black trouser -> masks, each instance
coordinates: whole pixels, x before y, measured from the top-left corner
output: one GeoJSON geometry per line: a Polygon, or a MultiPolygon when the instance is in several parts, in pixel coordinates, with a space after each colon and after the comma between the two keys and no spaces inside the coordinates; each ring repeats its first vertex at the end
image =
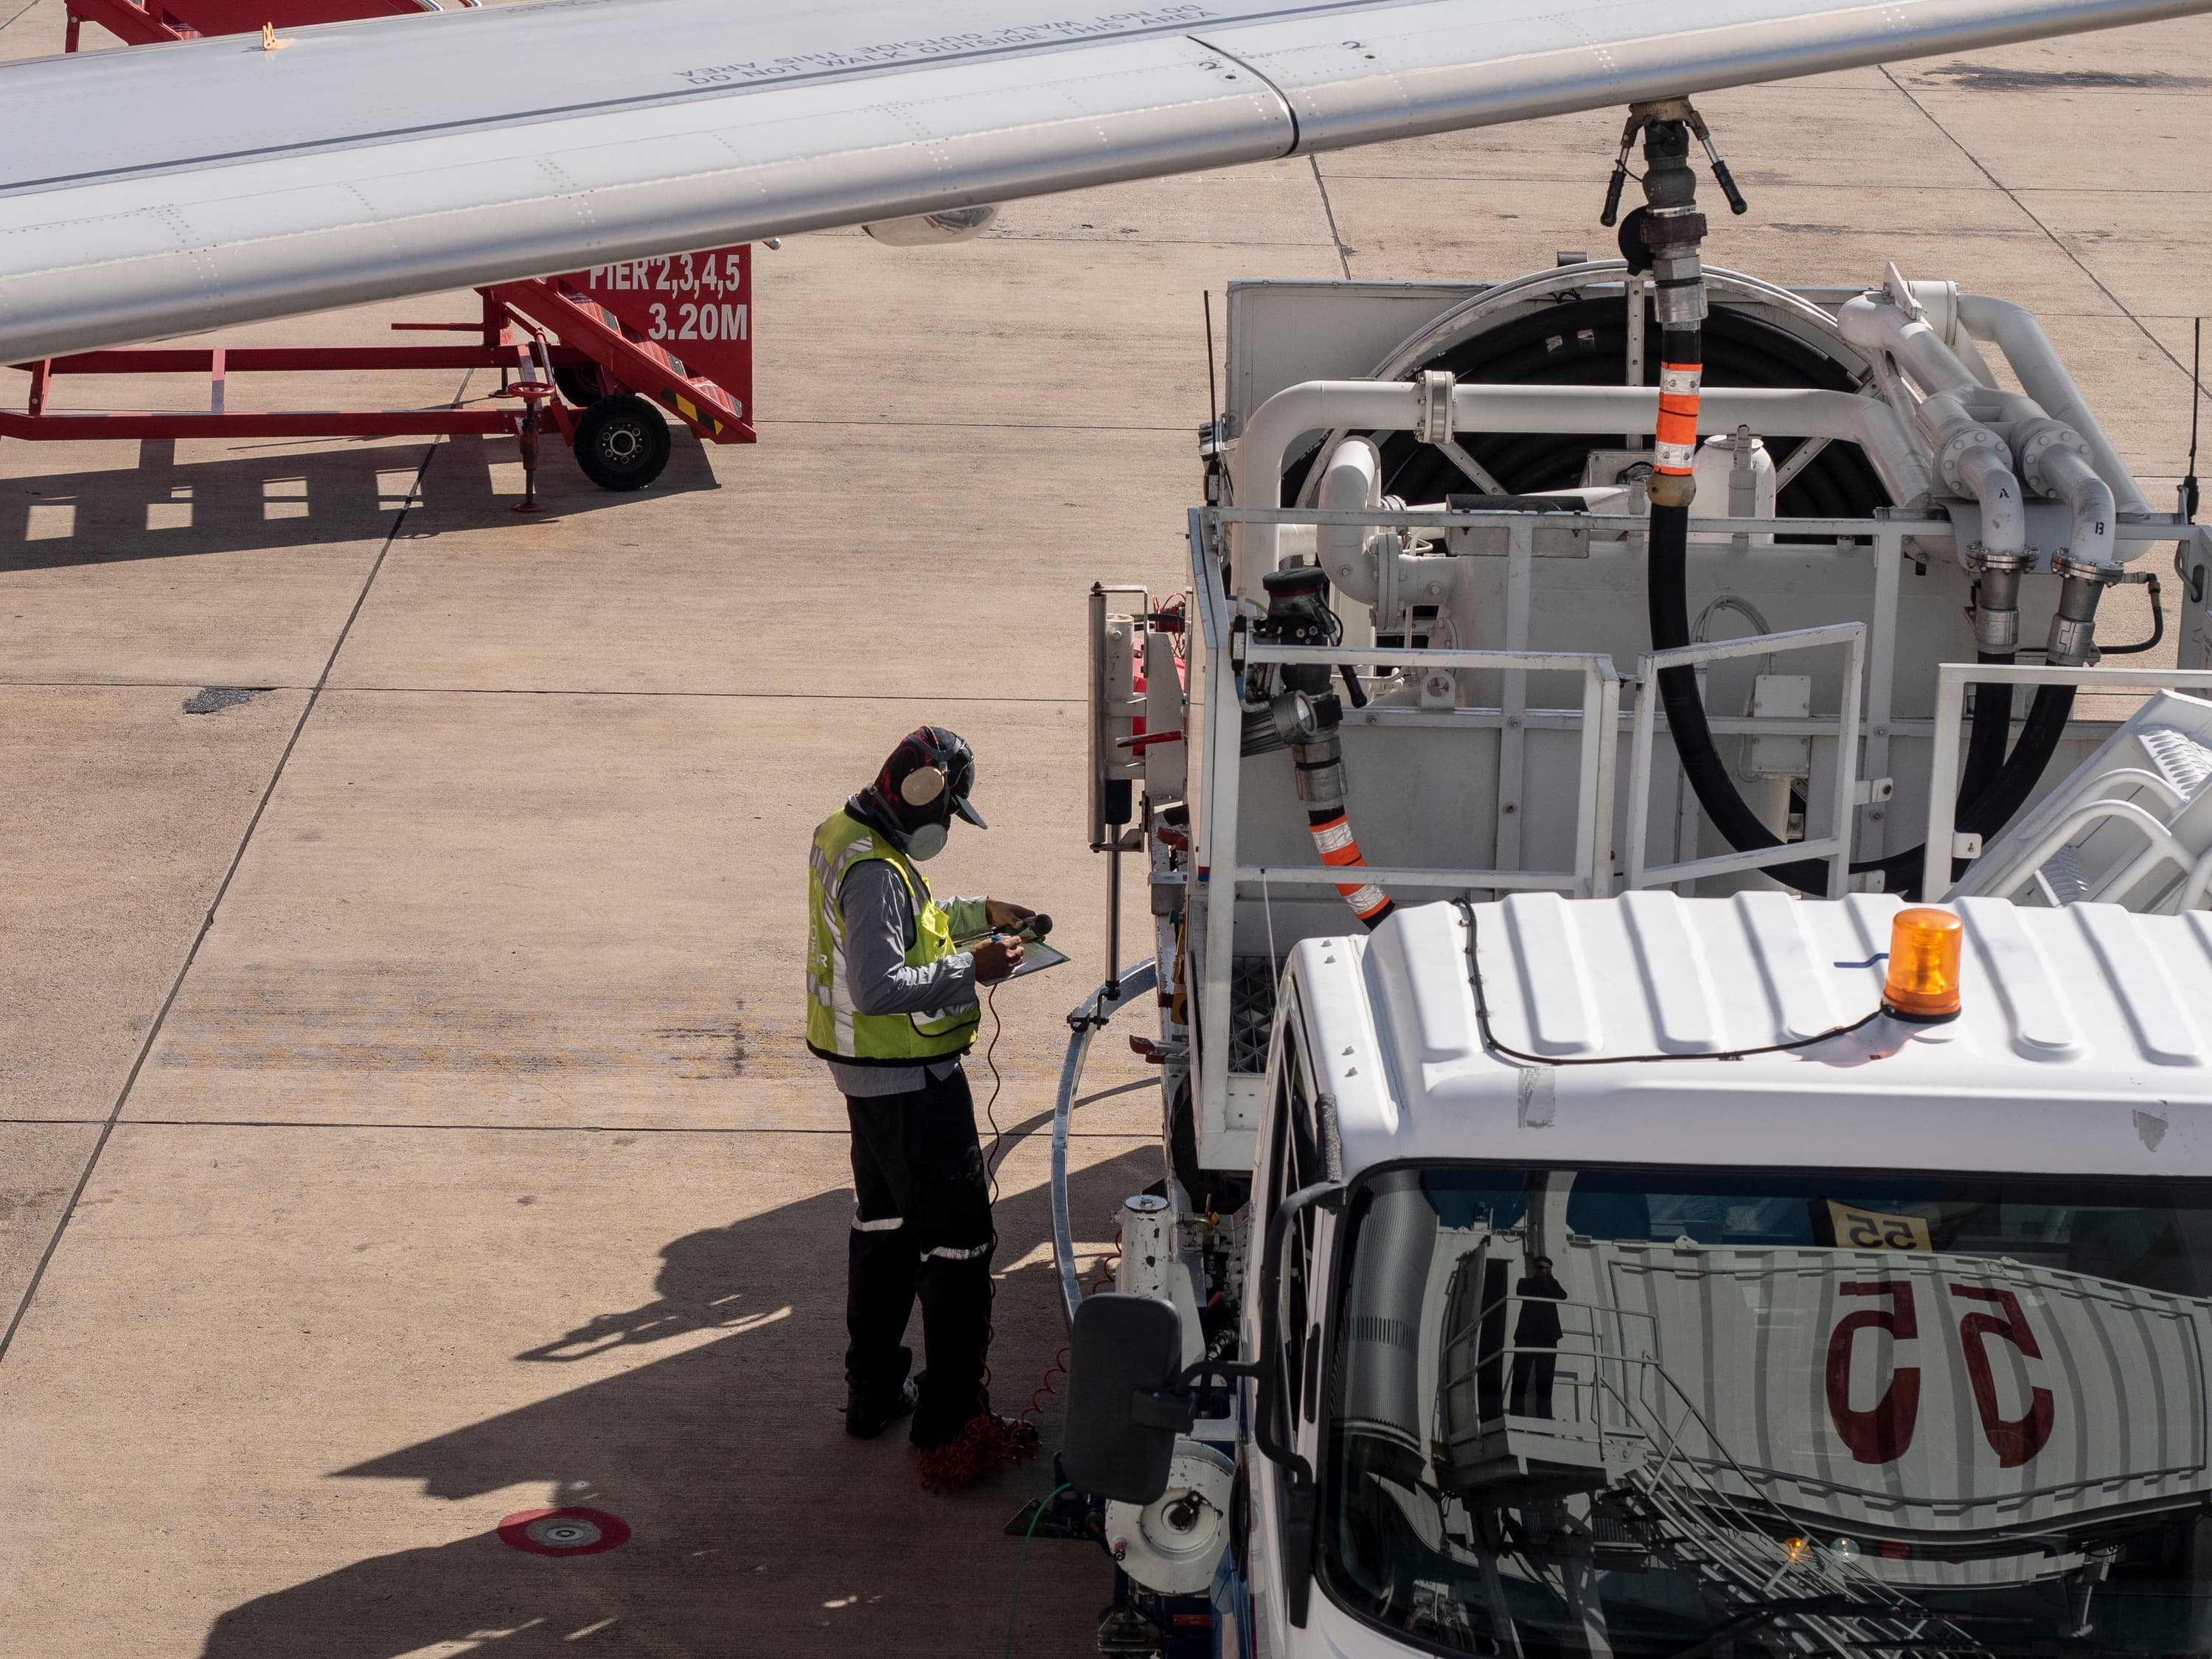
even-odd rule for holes
{"type": "Polygon", "coordinates": [[[1556,1365],[1556,1355],[1547,1352],[1532,1352],[1523,1351],[1513,1356],[1510,1398],[1508,1408],[1513,1414],[1546,1419],[1553,1417],[1553,1397],[1556,1365]]]}
{"type": "Polygon", "coordinates": [[[849,1246],[847,1376],[857,1389],[890,1392],[906,1378],[912,1356],[900,1341],[918,1297],[921,1305],[927,1365],[914,1428],[917,1438],[945,1436],[988,1408],[982,1382],[991,1306],[990,1265],[994,1237],[988,1183],[966,1076],[958,1070],[915,1091],[875,1097],[848,1097],[856,1211],[849,1246]]]}

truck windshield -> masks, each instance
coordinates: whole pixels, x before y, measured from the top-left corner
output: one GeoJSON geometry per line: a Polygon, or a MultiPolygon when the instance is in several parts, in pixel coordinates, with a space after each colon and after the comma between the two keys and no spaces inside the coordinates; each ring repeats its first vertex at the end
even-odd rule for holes
{"type": "Polygon", "coordinates": [[[1719,1176],[1664,1170],[1453,1167],[1390,1170],[1354,1194],[1327,1405],[1322,1582],[1341,1606],[1417,1644],[1450,1652],[1522,1655],[2207,1655],[2212,1638],[2212,1182],[1798,1173],[1719,1176]]]}

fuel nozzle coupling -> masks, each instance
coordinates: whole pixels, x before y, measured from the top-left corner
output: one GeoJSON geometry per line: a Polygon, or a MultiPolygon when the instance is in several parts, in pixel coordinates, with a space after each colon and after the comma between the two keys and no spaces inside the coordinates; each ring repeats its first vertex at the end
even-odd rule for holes
{"type": "Polygon", "coordinates": [[[1978,651],[1985,656],[2011,656],[2017,652],[2019,635],[2019,596],[2021,579],[2033,562],[2027,555],[1976,551],[1969,556],[1969,566],[1978,576],[1974,618],[1978,651]]]}
{"type": "MultiPolygon", "coordinates": [[[[1323,717],[1334,723],[1337,706],[1334,697],[1324,696],[1331,672],[1326,663],[1256,664],[1246,671],[1241,753],[1247,757],[1289,746],[1323,717]]],[[[1267,602],[1267,612],[1249,624],[1249,637],[1259,644],[1320,647],[1334,641],[1340,629],[1327,603],[1328,580],[1318,567],[1291,564],[1261,577],[1267,602]]]]}
{"type": "MultiPolygon", "coordinates": [[[[1287,745],[1291,751],[1297,796],[1305,809],[1310,832],[1324,865],[1353,870],[1366,864],[1346,816],[1346,787],[1340,734],[1343,703],[1327,691],[1331,671],[1327,662],[1276,665],[1267,688],[1275,691],[1262,708],[1245,710],[1243,755],[1287,745]]],[[[1262,643],[1325,646],[1334,642],[1340,629],[1326,601],[1327,575],[1316,567],[1290,566],[1263,576],[1267,612],[1250,625],[1251,637],[1262,643]]],[[[1362,878],[1337,884],[1337,890],[1367,927],[1376,927],[1393,912],[1393,902],[1380,887],[1362,878]]]]}
{"type": "Polygon", "coordinates": [[[2124,574],[2118,566],[2067,557],[2053,561],[2053,571],[2062,577],[2060,600],[2050,628],[2045,658],[2048,666],[2069,667],[2087,665],[2094,653],[2094,618],[2102,592],[2119,580],[2124,574]]]}
{"type": "MultiPolygon", "coordinates": [[[[1298,564],[1268,572],[1261,579],[1267,605],[1266,615],[1251,623],[1250,634],[1255,641],[1275,645],[1315,647],[1334,643],[1340,629],[1336,618],[1327,603],[1328,577],[1318,566],[1298,564]]],[[[1284,690],[1316,694],[1327,690],[1331,672],[1326,662],[1275,665],[1275,680],[1284,690]]]]}
{"type": "MultiPolygon", "coordinates": [[[[1632,218],[1644,258],[1630,253],[1631,264],[1653,274],[1656,316],[1662,329],[1694,328],[1707,314],[1698,248],[1709,226],[1696,204],[1696,179],[1688,161],[1690,134],[1686,120],[1654,114],[1644,125],[1645,206],[1632,218]]],[[[1668,100],[1687,110],[1684,100],[1668,100]]]]}
{"type": "Polygon", "coordinates": [[[1642,182],[1646,204],[1621,225],[1621,246],[1632,271],[1650,271],[1655,311],[1661,331],[1661,382],[1650,498],[1655,507],[1686,508],[1695,497],[1693,477],[1702,376],[1701,325],[1708,310],[1699,252],[1708,222],[1696,206],[1696,177],[1688,161],[1694,113],[1685,99],[1635,106],[1631,121],[1641,119],[1646,169],[1642,182]]]}

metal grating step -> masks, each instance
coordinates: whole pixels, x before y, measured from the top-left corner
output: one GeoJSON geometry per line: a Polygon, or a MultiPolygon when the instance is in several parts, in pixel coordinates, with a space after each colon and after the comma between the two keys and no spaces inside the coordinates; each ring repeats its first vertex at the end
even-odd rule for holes
{"type": "Polygon", "coordinates": [[[2160,772],[2183,793],[2185,800],[2193,798],[2212,775],[2212,750],[2191,737],[2171,726],[2150,726],[2140,732],[2140,740],[2160,772]]]}
{"type": "Polygon", "coordinates": [[[2081,872],[2080,859],[2074,846],[2063,846],[2041,866],[2039,874],[2053,904],[2065,906],[2081,902],[2087,896],[2087,886],[2081,872]]]}
{"type": "Polygon", "coordinates": [[[1279,963],[1267,955],[1232,957],[1229,1070],[1231,1074],[1260,1075],[1265,1073],[1274,1010],[1279,963]]]}

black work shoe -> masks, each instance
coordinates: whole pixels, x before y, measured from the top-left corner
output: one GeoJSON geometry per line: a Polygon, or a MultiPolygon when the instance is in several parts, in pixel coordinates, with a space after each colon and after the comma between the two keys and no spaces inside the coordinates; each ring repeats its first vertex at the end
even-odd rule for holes
{"type": "Polygon", "coordinates": [[[920,1389],[915,1379],[904,1380],[894,1392],[866,1391],[848,1387],[848,1401],[845,1414],[847,1433],[855,1438],[872,1439],[882,1434],[893,1422],[914,1411],[920,1399],[920,1389]]]}

